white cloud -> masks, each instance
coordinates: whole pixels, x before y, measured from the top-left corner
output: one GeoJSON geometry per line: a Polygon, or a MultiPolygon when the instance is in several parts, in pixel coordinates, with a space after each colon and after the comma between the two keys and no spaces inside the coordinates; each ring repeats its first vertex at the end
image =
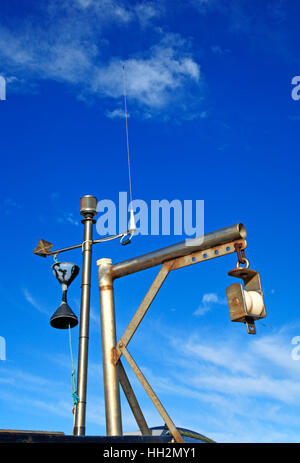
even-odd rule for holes
{"type": "Polygon", "coordinates": [[[45,314],[49,315],[49,311],[40,303],[35,299],[29,291],[29,290],[25,288],[23,291],[23,293],[27,302],[40,312],[45,314]]]}
{"type": "Polygon", "coordinates": [[[123,95],[122,67],[125,63],[127,76],[127,93],[132,105],[137,104],[148,116],[150,111],[160,110],[181,105],[181,113],[192,113],[191,100],[195,106],[195,98],[189,100],[189,92],[192,85],[199,91],[201,82],[200,67],[191,54],[188,42],[178,35],[155,32],[156,45],[150,45],[133,54],[128,53],[126,57],[108,55],[107,50],[110,44],[106,38],[106,32],[109,27],[121,27],[120,23],[134,26],[134,21],[138,21],[143,27],[160,14],[158,9],[150,2],[139,3],[134,6],[117,0],[106,0],[91,2],[87,0],[77,0],[77,6],[67,0],[60,2],[51,0],[42,18],[34,22],[25,18],[19,25],[0,26],[0,56],[3,66],[16,77],[19,87],[21,82],[36,81],[40,79],[51,79],[72,85],[79,95],[91,96],[113,100],[119,100],[123,95]],[[161,39],[156,39],[160,35],[161,39]]]}
{"type": "MultiPolygon", "coordinates": [[[[189,427],[220,442],[297,442],[299,438],[299,424],[300,362],[293,361],[290,355],[291,337],[286,329],[279,333],[254,337],[243,334],[234,335],[227,330],[221,332],[203,330],[197,334],[193,333],[187,338],[186,333],[173,332],[169,325],[156,332],[157,338],[146,330],[144,332],[143,344],[160,345],[158,350],[149,349],[149,360],[145,350],[142,354],[143,360],[140,365],[143,372],[177,426],[189,427]]],[[[49,378],[26,371],[15,369],[9,365],[1,367],[1,374],[6,380],[7,385],[1,383],[1,398],[9,409],[15,409],[30,422],[33,413],[39,415],[39,423],[46,428],[49,418],[55,417],[60,429],[69,423],[70,428],[72,423],[72,400],[65,372],[70,367],[68,357],[59,353],[57,357],[50,356],[56,366],[54,377],[49,369],[49,378]],[[60,367],[64,368],[60,378],[60,367]],[[56,405],[53,396],[58,399],[56,405]]],[[[87,425],[88,429],[94,425],[98,433],[104,432],[105,418],[103,392],[103,388],[100,384],[101,359],[89,364],[89,391],[87,407],[87,425]]],[[[126,367],[131,382],[138,396],[143,411],[149,424],[153,426],[160,424],[161,420],[130,369],[126,367]]],[[[137,429],[127,405],[124,409],[124,425],[130,430],[137,429]]]]}
{"type": "MultiPolygon", "coordinates": [[[[90,13],[96,16],[97,20],[102,23],[111,21],[115,21],[127,24],[131,22],[137,22],[144,27],[151,25],[153,20],[161,15],[163,8],[162,4],[155,3],[150,1],[139,2],[135,4],[133,3],[120,0],[76,0],[77,4],[86,14],[90,13]]],[[[71,3],[65,0],[65,4],[69,5],[71,3]]]]}
{"type": "Polygon", "coordinates": [[[211,310],[211,306],[207,305],[203,305],[205,306],[199,306],[195,312],[192,314],[196,316],[200,316],[204,315],[211,310]]]}
{"type": "Polygon", "coordinates": [[[290,376],[300,378],[300,362],[293,359],[292,355],[292,351],[293,345],[284,338],[280,336],[277,337],[269,335],[270,336],[265,336],[254,341],[252,345],[253,352],[261,358],[273,364],[275,370],[279,368],[281,372],[286,371],[290,376]]]}
{"type": "Polygon", "coordinates": [[[236,355],[234,352],[234,346],[220,341],[212,343],[213,342],[200,342],[198,338],[192,335],[185,343],[183,347],[185,352],[190,356],[192,355],[196,360],[204,361],[212,365],[228,369],[232,372],[239,372],[248,374],[250,376],[256,373],[255,372],[253,357],[250,354],[246,352],[241,356],[236,355]]]}
{"type": "Polygon", "coordinates": [[[138,3],[134,6],[134,10],[138,18],[138,19],[142,26],[146,26],[150,24],[153,19],[158,17],[161,15],[162,7],[162,3],[154,5],[153,3],[145,2],[141,2],[143,3],[138,3]]]}
{"type": "Polygon", "coordinates": [[[211,303],[209,302],[217,303],[219,299],[218,295],[215,293],[207,293],[203,295],[202,299],[202,303],[211,303]]]}
{"type": "MultiPolygon", "coordinates": [[[[121,118],[125,118],[125,111],[123,109],[117,108],[111,111],[106,111],[106,116],[111,119],[121,118]]],[[[127,114],[127,117],[130,117],[130,114],[127,114]]]]}
{"type": "Polygon", "coordinates": [[[122,64],[124,64],[126,69],[127,91],[128,97],[150,108],[162,108],[176,98],[174,92],[179,90],[183,87],[190,81],[194,82],[198,82],[200,78],[200,66],[184,53],[181,46],[177,47],[176,42],[176,38],[169,36],[168,40],[164,40],[159,44],[151,48],[146,57],[130,58],[122,62],[117,59],[113,59],[106,67],[98,69],[95,75],[95,79],[92,83],[92,90],[97,94],[114,98],[119,98],[123,96],[123,83],[121,77],[121,72],[122,64]]]}
{"type": "Polygon", "coordinates": [[[159,330],[160,345],[158,370],[153,366],[147,367],[148,363],[144,360],[146,376],[162,401],[171,404],[180,397],[184,397],[184,406],[172,411],[172,417],[175,422],[199,431],[221,442],[297,442],[299,431],[298,416],[299,412],[300,376],[300,363],[291,359],[291,339],[286,331],[269,335],[251,336],[221,332],[202,330],[200,334],[193,333],[186,340],[186,333],[172,332],[169,327],[159,330]],[[163,339],[168,341],[166,346],[163,339]]]}
{"type": "Polygon", "coordinates": [[[207,293],[203,295],[201,304],[193,314],[197,316],[201,316],[210,311],[212,307],[212,305],[217,304],[222,305],[226,305],[227,303],[226,299],[221,298],[215,293],[207,293]]]}

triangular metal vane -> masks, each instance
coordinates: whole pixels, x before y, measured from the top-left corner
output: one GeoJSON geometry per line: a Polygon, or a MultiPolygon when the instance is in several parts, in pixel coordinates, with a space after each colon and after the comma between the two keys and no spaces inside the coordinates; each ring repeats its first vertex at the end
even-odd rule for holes
{"type": "Polygon", "coordinates": [[[54,245],[54,244],[51,243],[45,240],[41,239],[36,247],[33,252],[33,253],[38,255],[42,257],[46,257],[51,250],[54,245]]]}

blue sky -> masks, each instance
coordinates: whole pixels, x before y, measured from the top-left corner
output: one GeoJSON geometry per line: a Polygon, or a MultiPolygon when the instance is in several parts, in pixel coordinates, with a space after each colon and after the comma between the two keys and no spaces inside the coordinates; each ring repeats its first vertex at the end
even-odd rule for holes
{"type": "MultiPolygon", "coordinates": [[[[297,264],[298,260],[300,103],[292,99],[292,77],[299,75],[299,5],[292,1],[196,0],[127,1],[121,0],[1,1],[0,36],[0,75],[7,79],[6,101],[0,101],[1,163],[2,270],[0,283],[1,309],[0,335],[6,339],[6,361],[0,361],[0,428],[72,431],[71,367],[67,332],[52,329],[48,321],[60,302],[61,291],[51,271],[52,259],[33,256],[32,251],[41,237],[62,247],[82,241],[79,207],[80,196],[90,194],[117,202],[119,192],[128,191],[127,157],[123,108],[122,63],[126,66],[133,196],[149,203],[154,199],[205,200],[205,233],[242,221],[248,231],[248,256],[251,266],[261,272],[268,318],[257,323],[257,336],[249,336],[243,325],[230,323],[225,287],[234,282],[226,273],[237,264],[233,255],[171,273],[128,348],[177,425],[192,428],[220,442],[300,442],[300,362],[292,358],[293,338],[300,335],[297,264]]],[[[125,248],[116,241],[94,246],[91,309],[87,423],[87,434],[105,434],[101,345],[96,259],[110,257],[116,262],[180,241],[186,237],[170,236],[138,236],[125,248]]],[[[159,269],[153,269],[115,282],[118,338],[123,332],[159,269]]],[[[162,421],[136,380],[127,369],[150,426],[160,425],[162,421]]],[[[79,315],[80,283],[79,276],[69,289],[69,304],[79,315]]],[[[137,428],[122,396],[124,432],[137,428]]],[[[81,251],[65,253],[64,258],[81,266],[81,251]]],[[[72,332],[73,350],[77,358],[78,326],[72,332]]]]}

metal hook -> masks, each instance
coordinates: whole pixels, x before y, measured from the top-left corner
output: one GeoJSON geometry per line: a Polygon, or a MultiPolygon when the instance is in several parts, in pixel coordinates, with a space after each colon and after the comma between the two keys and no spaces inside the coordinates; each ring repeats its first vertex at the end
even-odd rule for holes
{"type": "MultiPolygon", "coordinates": [[[[248,269],[250,265],[250,263],[248,259],[246,258],[244,258],[244,262],[242,262],[246,264],[246,266],[244,268],[248,269]]],[[[240,268],[240,264],[241,264],[238,260],[236,267],[236,268],[240,268]]]]}
{"type": "Polygon", "coordinates": [[[131,240],[133,236],[133,234],[130,234],[129,239],[128,237],[125,241],[123,241],[125,237],[127,237],[129,234],[125,234],[121,237],[120,244],[124,246],[131,243],[131,240]]]}

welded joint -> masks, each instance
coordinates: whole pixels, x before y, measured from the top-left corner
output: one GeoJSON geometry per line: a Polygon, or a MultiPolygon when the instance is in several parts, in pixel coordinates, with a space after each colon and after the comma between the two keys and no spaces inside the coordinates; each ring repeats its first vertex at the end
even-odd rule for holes
{"type": "Polygon", "coordinates": [[[119,361],[119,360],[121,356],[117,350],[117,348],[115,347],[113,347],[111,353],[111,360],[112,364],[116,366],[119,361]]]}
{"type": "Polygon", "coordinates": [[[101,291],[112,290],[113,288],[113,286],[111,285],[101,285],[103,286],[99,286],[99,290],[101,291]]]}
{"type": "Polygon", "coordinates": [[[116,366],[123,353],[122,349],[124,346],[123,342],[121,341],[120,340],[117,344],[117,346],[112,348],[112,363],[116,366]]]}

